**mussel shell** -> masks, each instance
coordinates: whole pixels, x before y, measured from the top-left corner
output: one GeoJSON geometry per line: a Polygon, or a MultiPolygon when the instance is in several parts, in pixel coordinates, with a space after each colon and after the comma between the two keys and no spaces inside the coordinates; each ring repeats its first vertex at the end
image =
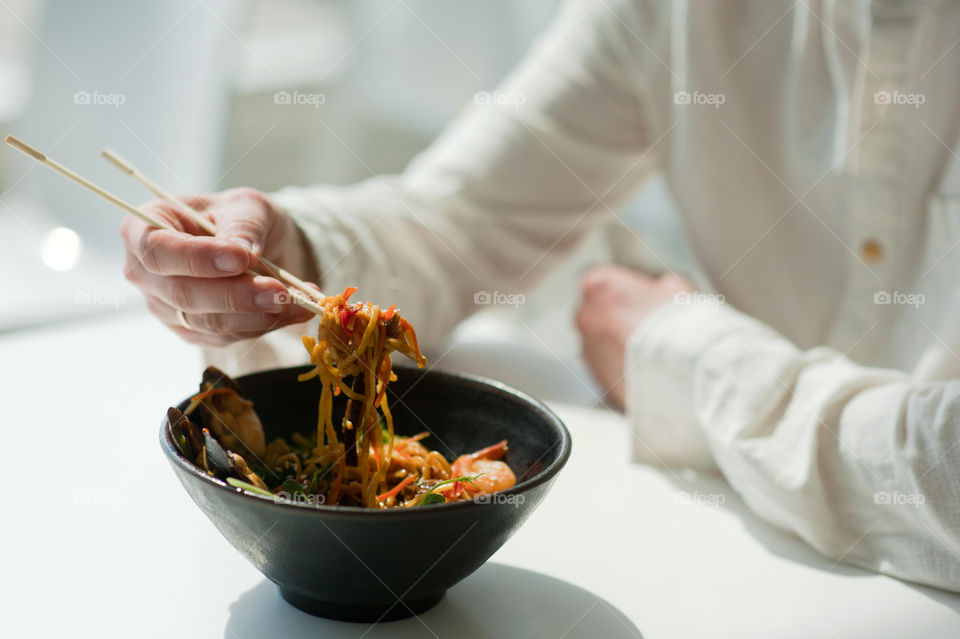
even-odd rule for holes
{"type": "Polygon", "coordinates": [[[232,451],[228,451],[228,455],[234,464],[235,474],[238,478],[265,490],[268,488],[265,483],[248,465],[242,456],[232,451]]]}
{"type": "MultiPolygon", "coordinates": [[[[197,407],[198,420],[201,426],[207,428],[219,438],[225,436],[224,427],[224,419],[217,414],[223,402],[214,397],[208,397],[199,403],[197,407]]],[[[211,388],[228,389],[242,397],[239,385],[229,376],[216,367],[210,366],[203,371],[200,387],[201,394],[211,388]]],[[[257,458],[263,454],[264,443],[251,449],[239,434],[231,433],[232,437],[227,439],[225,444],[245,457],[257,458]]],[[[260,430],[260,438],[262,441],[262,424],[260,430]]],[[[254,444],[258,443],[255,439],[254,444]]]]}
{"type": "MultiPolygon", "coordinates": [[[[208,429],[213,433],[215,437],[224,437],[223,419],[216,414],[216,408],[212,408],[208,403],[209,400],[200,403],[196,411],[199,416],[199,421],[203,428],[208,429]]],[[[235,441],[228,441],[227,444],[237,452],[247,457],[254,458],[258,458],[258,454],[251,450],[240,437],[233,433],[235,441]]]]}
{"type": "Polygon", "coordinates": [[[240,394],[240,389],[238,384],[228,375],[216,367],[210,366],[205,369],[202,375],[200,386],[201,393],[210,386],[214,388],[228,388],[240,394]]]}
{"type": "Polygon", "coordinates": [[[192,461],[198,456],[204,445],[203,436],[199,428],[181,411],[174,406],[167,409],[167,426],[172,439],[183,456],[192,461]]]}
{"type": "Polygon", "coordinates": [[[240,478],[236,472],[235,464],[227,452],[207,428],[203,428],[204,447],[205,453],[202,458],[206,470],[219,479],[225,479],[232,476],[240,478]]]}

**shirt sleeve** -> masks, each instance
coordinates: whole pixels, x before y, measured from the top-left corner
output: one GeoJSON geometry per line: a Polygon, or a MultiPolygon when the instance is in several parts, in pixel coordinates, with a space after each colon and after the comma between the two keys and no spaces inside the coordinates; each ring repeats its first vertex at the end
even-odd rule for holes
{"type": "MultiPolygon", "coordinates": [[[[653,165],[650,136],[644,124],[640,66],[620,7],[635,4],[617,0],[606,3],[577,1],[567,4],[556,21],[520,66],[495,92],[481,93],[431,147],[398,176],[376,176],[350,187],[287,188],[271,196],[274,202],[297,221],[315,249],[325,293],[333,293],[347,285],[358,286],[364,299],[381,304],[397,303],[427,344],[440,338],[488,297],[482,293],[513,293],[526,288],[574,247],[593,221],[621,205],[653,165]]],[[[646,27],[656,32],[656,16],[651,15],[646,27]]]]}
{"type": "Polygon", "coordinates": [[[820,348],[802,352],[773,330],[723,304],[671,304],[656,311],[636,328],[629,342],[628,365],[629,412],[638,442],[634,447],[639,458],[719,468],[753,511],[772,524],[795,533],[825,555],[897,577],[960,591],[960,518],[955,497],[960,489],[960,381],[919,383],[903,372],[859,366],[834,349],[820,348]],[[661,391],[668,385],[675,390],[665,396],[661,391]]]}

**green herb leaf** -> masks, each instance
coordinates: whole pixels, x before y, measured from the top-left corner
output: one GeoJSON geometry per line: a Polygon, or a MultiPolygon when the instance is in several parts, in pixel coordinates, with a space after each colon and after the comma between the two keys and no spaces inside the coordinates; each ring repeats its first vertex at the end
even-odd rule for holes
{"type": "Polygon", "coordinates": [[[390,440],[385,418],[382,415],[380,418],[380,424],[382,439],[384,445],[388,444],[390,440]]]}
{"type": "Polygon", "coordinates": [[[317,494],[317,490],[319,481],[325,476],[330,467],[318,467],[313,474],[309,483],[308,492],[310,494],[317,494]]]}
{"type": "Polygon", "coordinates": [[[283,491],[287,493],[292,496],[295,495],[304,495],[305,493],[302,484],[295,479],[289,478],[284,482],[283,487],[283,491]]]}
{"type": "Polygon", "coordinates": [[[274,494],[268,491],[233,477],[229,477],[225,480],[230,486],[241,489],[245,491],[269,497],[274,497],[274,494]]]}
{"type": "Polygon", "coordinates": [[[444,497],[434,492],[437,488],[457,482],[467,482],[472,484],[477,478],[484,474],[484,472],[474,476],[466,476],[448,479],[440,482],[431,487],[428,491],[424,493],[417,507],[432,504],[444,502],[446,501],[444,497]]]}

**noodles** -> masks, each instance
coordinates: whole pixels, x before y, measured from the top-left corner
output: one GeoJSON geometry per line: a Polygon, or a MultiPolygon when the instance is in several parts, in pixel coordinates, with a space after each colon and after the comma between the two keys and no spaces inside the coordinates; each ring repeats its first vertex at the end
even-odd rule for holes
{"type": "MultiPolygon", "coordinates": [[[[412,326],[392,306],[385,311],[367,303],[348,303],[356,288],[348,287],[343,293],[323,299],[317,337],[303,336],[302,341],[313,368],[299,376],[300,383],[317,378],[321,384],[315,433],[308,437],[296,433],[290,440],[276,439],[267,445],[262,457],[246,457],[242,476],[234,470],[232,477],[242,485],[265,486],[270,494],[321,504],[380,508],[409,507],[467,499],[512,487],[516,480],[510,468],[500,459],[507,451],[506,441],[458,458],[451,464],[441,453],[427,449],[420,441],[430,435],[426,432],[410,437],[396,436],[386,389],[395,378],[390,355],[397,351],[423,367],[426,363],[412,326]],[[342,393],[348,400],[341,424],[333,424],[334,398],[342,393]]],[[[236,384],[210,383],[206,372],[200,393],[191,400],[191,409],[200,406],[202,415],[223,418],[216,412],[226,396],[238,394],[236,384]]],[[[238,405],[253,411],[248,402],[238,405]]]]}

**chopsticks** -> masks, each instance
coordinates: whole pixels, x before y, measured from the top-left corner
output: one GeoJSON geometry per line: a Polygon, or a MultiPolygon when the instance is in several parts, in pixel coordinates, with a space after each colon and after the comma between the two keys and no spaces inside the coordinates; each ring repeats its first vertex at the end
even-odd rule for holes
{"type": "MultiPolygon", "coordinates": [[[[213,223],[184,201],[167,191],[111,149],[105,147],[100,154],[119,169],[130,176],[158,197],[172,204],[183,214],[188,217],[210,235],[216,235],[216,229],[213,223]]],[[[270,275],[301,291],[311,299],[322,299],[323,295],[304,281],[265,258],[260,257],[259,263],[264,266],[270,275]]]]}
{"type": "MultiPolygon", "coordinates": [[[[165,222],[147,214],[73,171],[12,135],[7,135],[4,141],[13,147],[126,212],[142,220],[151,227],[168,230],[179,231],[165,222]]],[[[159,197],[171,203],[183,214],[191,219],[210,235],[215,235],[216,231],[213,223],[183,201],[169,193],[115,153],[108,149],[104,149],[102,155],[116,166],[132,177],[159,197]]],[[[316,314],[323,314],[323,308],[316,302],[324,296],[299,278],[262,257],[260,263],[270,275],[287,284],[292,300],[302,307],[316,314]]],[[[249,268],[246,273],[253,275],[263,274],[249,268]]]]}

